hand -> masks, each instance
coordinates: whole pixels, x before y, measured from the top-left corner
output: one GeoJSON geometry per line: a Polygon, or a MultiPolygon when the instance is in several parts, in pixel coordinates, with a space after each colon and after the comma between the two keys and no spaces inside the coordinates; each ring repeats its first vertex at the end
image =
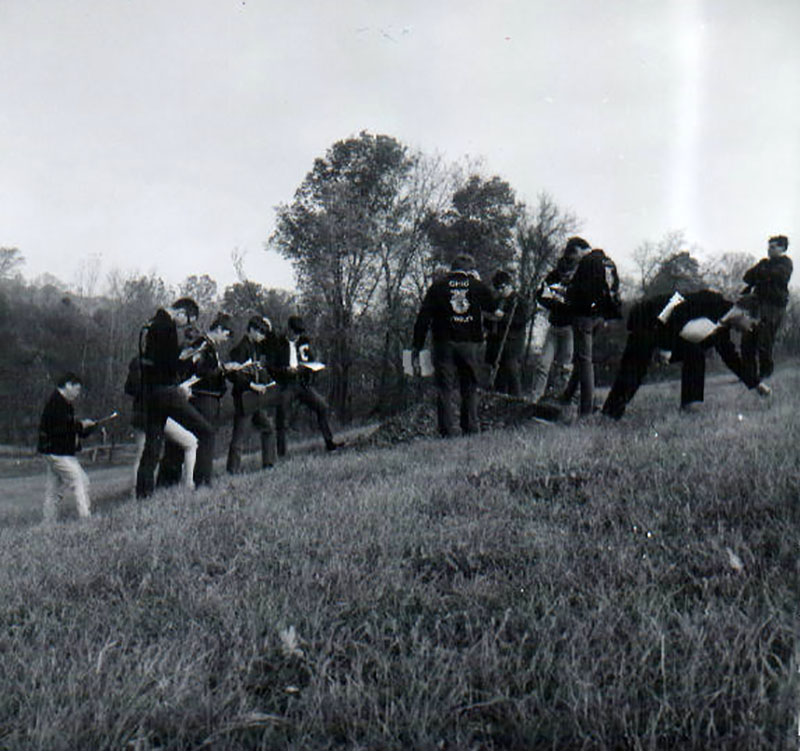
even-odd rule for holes
{"type": "Polygon", "coordinates": [[[81,425],[84,430],[88,430],[95,427],[97,424],[95,420],[87,418],[85,418],[80,421],[81,425]]]}
{"type": "Polygon", "coordinates": [[[761,382],[756,386],[756,390],[759,395],[763,397],[767,397],[771,395],[772,391],[770,387],[766,384],[761,382]]]}
{"type": "Polygon", "coordinates": [[[264,384],[255,382],[250,382],[250,389],[255,392],[261,394],[265,393],[268,385],[264,384]]]}
{"type": "Polygon", "coordinates": [[[655,353],[655,359],[657,363],[662,364],[667,364],[671,361],[672,352],[669,350],[658,348],[655,353]]]}
{"type": "Polygon", "coordinates": [[[192,393],[190,385],[184,382],[178,385],[178,390],[180,394],[183,398],[187,400],[191,397],[192,393]]]}
{"type": "Polygon", "coordinates": [[[412,350],[411,357],[411,361],[413,373],[415,377],[421,377],[420,354],[418,350],[412,350]]]}

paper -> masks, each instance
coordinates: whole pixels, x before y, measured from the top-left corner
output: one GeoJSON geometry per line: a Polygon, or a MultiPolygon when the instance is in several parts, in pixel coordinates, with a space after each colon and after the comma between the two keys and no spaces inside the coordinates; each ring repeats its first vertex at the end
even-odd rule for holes
{"type": "MultiPolygon", "coordinates": [[[[424,349],[419,352],[419,361],[421,376],[426,377],[433,375],[434,371],[430,350],[424,349]]],[[[404,373],[408,375],[414,375],[412,360],[412,350],[404,349],[402,355],[404,373]]]]}
{"type": "Polygon", "coordinates": [[[317,361],[311,361],[307,362],[302,362],[298,364],[315,372],[320,371],[326,367],[325,364],[317,361]]]}
{"type": "Polygon", "coordinates": [[[670,298],[665,306],[657,317],[662,324],[666,324],[675,308],[686,300],[677,290],[670,298]]]}
{"type": "Polygon", "coordinates": [[[187,379],[179,385],[183,387],[187,387],[191,388],[195,384],[201,380],[199,376],[193,375],[187,379]]]}
{"type": "Polygon", "coordinates": [[[680,338],[692,343],[700,343],[711,335],[720,327],[705,316],[691,320],[683,327],[679,333],[680,338]]]}

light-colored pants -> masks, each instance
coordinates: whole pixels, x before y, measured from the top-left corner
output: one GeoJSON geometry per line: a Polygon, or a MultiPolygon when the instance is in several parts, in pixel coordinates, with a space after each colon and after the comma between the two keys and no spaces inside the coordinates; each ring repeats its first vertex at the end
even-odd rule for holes
{"type": "MultiPolygon", "coordinates": [[[[172,418],[167,418],[164,429],[165,439],[174,442],[184,450],[184,458],[182,472],[182,482],[187,488],[194,489],[194,482],[193,477],[198,443],[198,439],[193,433],[182,426],[172,418]]],[[[139,466],[144,449],[146,435],[145,431],[137,429],[135,434],[136,452],[133,472],[135,489],[139,466]]]]}
{"type": "Polygon", "coordinates": [[[544,395],[552,366],[554,362],[559,370],[554,376],[554,388],[560,391],[565,387],[572,371],[573,349],[573,333],[571,325],[561,326],[548,325],[541,353],[537,359],[531,397],[536,402],[544,395]]]}
{"type": "Polygon", "coordinates": [[[56,521],[58,504],[63,500],[64,493],[68,487],[74,493],[79,517],[85,518],[91,516],[89,493],[89,479],[76,457],[69,455],[63,455],[45,454],[46,466],[46,478],[43,516],[46,523],[56,521]]]}

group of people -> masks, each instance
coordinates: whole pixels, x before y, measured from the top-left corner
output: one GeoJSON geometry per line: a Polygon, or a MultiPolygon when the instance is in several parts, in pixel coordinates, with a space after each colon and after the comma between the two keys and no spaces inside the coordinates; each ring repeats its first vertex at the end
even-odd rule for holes
{"type": "MultiPolygon", "coordinates": [[[[536,366],[531,396],[538,403],[546,398],[549,381],[560,404],[577,402],[579,418],[598,412],[607,417],[620,420],[643,380],[651,362],[682,362],[681,407],[690,409],[704,400],[705,352],[714,347],[731,372],[762,397],[772,393],[765,381],[773,372],[772,348],[788,301],[792,267],[785,235],[769,238],[768,255],[744,274],[745,288],[735,301],[711,289],[649,297],[632,306],[627,317],[628,336],[616,377],[602,408],[595,404],[594,339],[606,319],[622,318],[618,275],[612,259],[580,237],[569,238],[559,259],[529,302],[515,289],[512,275],[503,269],[495,273],[489,286],[481,280],[471,255],[456,255],[449,269],[437,275],[424,297],[414,325],[411,359],[414,372],[420,373],[420,354],[430,330],[439,434],[446,438],[457,434],[453,397],[460,392],[460,433],[478,433],[478,388],[482,384],[514,396],[521,396],[521,362],[532,312],[539,307],[548,318],[536,366]],[[738,350],[731,337],[731,329],[742,332],[738,350]]],[[[148,497],[156,487],[182,482],[191,487],[210,484],[221,401],[231,383],[234,423],[227,458],[227,472],[240,472],[245,438],[251,430],[260,434],[262,468],[271,467],[286,451],[287,414],[296,400],[314,412],[328,452],[338,448],[329,423],[327,402],[312,386],[312,373],[324,366],[314,359],[301,317],[289,316],[285,333],[276,333],[267,317],[253,316],[224,364],[219,349],[234,334],[232,317],[220,312],[202,334],[194,326],[200,313],[194,299],[182,298],[157,312],[141,331],[138,354],[131,362],[124,390],[132,397],[137,450],[135,492],[138,498],[148,497]]],[[[69,372],[59,379],[41,417],[38,449],[47,463],[44,521],[54,520],[58,503],[67,488],[74,490],[79,516],[91,515],[87,476],[75,456],[82,439],[96,429],[97,421],[75,418],[73,405],[83,386],[79,375],[69,372]]]]}
{"type": "MultiPolygon", "coordinates": [[[[733,374],[763,397],[772,393],[765,381],[773,372],[773,346],[789,297],[788,286],[792,271],[787,238],[781,235],[769,238],[767,255],[742,277],[746,286],[734,301],[711,289],[649,297],[631,307],[627,320],[628,337],[615,380],[603,406],[595,404],[594,340],[606,320],[622,317],[618,275],[612,259],[580,237],[570,237],[554,267],[536,291],[535,305],[546,313],[547,323],[535,368],[531,398],[542,403],[549,383],[560,405],[577,402],[579,418],[599,412],[605,416],[619,420],[638,389],[652,361],[682,363],[681,407],[692,411],[704,398],[705,352],[714,347],[733,374]],[[731,329],[742,333],[739,350],[731,339],[731,329]]],[[[516,396],[521,395],[520,368],[532,306],[514,289],[511,275],[505,271],[496,271],[490,286],[482,282],[470,255],[459,255],[427,291],[415,322],[412,345],[413,370],[419,375],[420,354],[430,330],[439,433],[445,438],[456,434],[453,395],[459,389],[461,433],[478,432],[478,387],[487,380],[490,388],[516,396]],[[482,377],[488,364],[489,378],[482,377]]]]}
{"type": "MultiPolygon", "coordinates": [[[[328,452],[338,448],[329,423],[327,402],[312,384],[313,373],[325,366],[313,357],[301,316],[289,316],[285,333],[275,332],[268,317],[252,316],[240,341],[232,349],[225,363],[220,356],[221,346],[233,336],[233,320],[227,313],[217,313],[204,333],[195,328],[199,313],[197,302],[184,296],[166,308],[160,308],[141,330],[138,354],[131,360],[124,389],[133,400],[132,423],[136,437],[135,494],[138,499],[151,495],[155,488],[182,483],[191,488],[211,484],[221,403],[230,383],[233,403],[233,428],[227,456],[227,472],[234,474],[241,471],[245,441],[250,431],[260,433],[261,467],[272,467],[287,451],[288,417],[294,401],[305,405],[314,413],[328,452]]],[[[94,432],[98,421],[75,418],[74,403],[81,393],[82,379],[72,371],[59,378],[41,417],[38,450],[45,456],[47,471],[44,510],[45,522],[54,520],[57,506],[68,488],[75,494],[79,517],[90,516],[89,479],[76,457],[82,439],[94,432]]]]}

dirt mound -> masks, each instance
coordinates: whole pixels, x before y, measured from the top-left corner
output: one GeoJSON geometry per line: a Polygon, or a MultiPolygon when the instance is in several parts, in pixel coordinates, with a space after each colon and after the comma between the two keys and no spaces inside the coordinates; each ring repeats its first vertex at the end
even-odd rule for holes
{"type": "MultiPolygon", "coordinates": [[[[439,435],[437,424],[435,395],[429,392],[419,402],[403,412],[382,422],[376,430],[368,435],[360,438],[354,444],[365,447],[389,446],[423,437],[435,437],[439,435]]],[[[560,409],[554,406],[537,403],[522,397],[513,397],[503,394],[482,392],[479,396],[479,418],[482,431],[513,426],[532,420],[555,422],[559,419],[560,409]]],[[[460,413],[456,404],[456,416],[460,413]]]]}

